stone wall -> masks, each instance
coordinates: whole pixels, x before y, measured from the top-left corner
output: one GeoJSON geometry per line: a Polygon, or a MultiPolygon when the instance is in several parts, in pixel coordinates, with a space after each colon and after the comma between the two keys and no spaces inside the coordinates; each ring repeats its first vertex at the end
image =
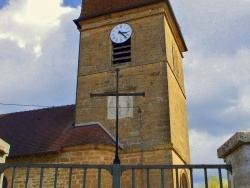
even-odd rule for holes
{"type": "MultiPolygon", "coordinates": [[[[127,153],[125,154],[121,153],[121,160],[122,164],[143,165],[152,165],[159,164],[157,165],[176,164],[185,164],[173,150],[172,148],[162,148],[160,149],[153,151],[155,152],[149,151],[144,151],[131,153],[127,153]]],[[[167,169],[169,170],[164,170],[164,178],[165,182],[164,186],[167,187],[175,188],[176,184],[176,175],[174,170],[167,169]]],[[[158,188],[162,187],[161,184],[161,172],[158,168],[158,170],[151,170],[150,173],[150,187],[158,188]]],[[[136,187],[139,188],[145,188],[146,186],[146,180],[147,174],[146,170],[137,170],[136,173],[136,187]]],[[[130,187],[124,185],[130,185],[131,183],[131,171],[126,171],[123,175],[121,181],[123,186],[121,187],[130,187]]],[[[181,177],[181,176],[184,172],[184,170],[179,170],[178,172],[178,176],[181,177]]]]}
{"type": "MultiPolygon", "coordinates": [[[[62,153],[56,154],[39,155],[16,158],[10,158],[6,161],[9,163],[13,163],[56,164],[58,163],[63,164],[87,164],[112,165],[114,157],[114,147],[101,145],[97,146],[91,145],[86,146],[78,146],[65,148],[62,153]]],[[[124,153],[120,150],[120,159],[122,165],[135,165],[172,164],[182,164],[184,163],[173,156],[177,155],[170,149],[163,148],[154,151],[156,152],[147,151],[124,153]],[[173,162],[172,159],[176,159],[173,162]]],[[[58,169],[57,184],[57,188],[63,188],[68,187],[69,179],[69,169],[58,169]]],[[[88,169],[86,175],[86,187],[90,188],[97,187],[98,181],[98,170],[88,169]]],[[[55,169],[51,168],[45,168],[43,178],[43,187],[49,188],[54,186],[54,181],[55,169]]],[[[27,168],[17,168],[15,174],[15,187],[25,187],[27,168]]],[[[144,188],[146,185],[147,170],[135,170],[135,187],[140,188],[144,188]]],[[[38,187],[40,183],[40,169],[36,168],[31,168],[29,172],[29,187],[38,187]]],[[[83,169],[72,169],[72,187],[82,187],[84,171],[83,169]]],[[[161,187],[161,170],[150,170],[150,186],[156,188],[161,187]]],[[[164,170],[165,186],[175,188],[175,171],[171,170],[164,170]]],[[[105,170],[101,170],[101,186],[108,188],[112,187],[112,175],[105,170]]],[[[132,170],[126,170],[121,177],[121,183],[122,187],[131,187],[132,170]]],[[[7,169],[5,172],[5,176],[10,184],[12,180],[12,169],[7,169]]],[[[179,178],[183,172],[182,172],[180,169],[179,174],[179,178]]]]}
{"type": "MultiPolygon", "coordinates": [[[[182,58],[182,53],[185,49],[180,33],[177,30],[175,19],[166,3],[161,3],[115,13],[90,19],[80,21],[80,47],[78,77],[76,108],[76,125],[82,125],[98,121],[115,136],[115,120],[108,117],[108,97],[100,97],[90,98],[90,93],[106,93],[115,92],[116,88],[116,79],[115,70],[118,66],[120,70],[119,83],[119,91],[125,93],[130,93],[145,92],[145,97],[133,97],[133,115],[128,117],[119,119],[119,141],[123,144],[124,148],[121,152],[121,164],[187,164],[190,162],[189,151],[188,130],[186,108],[186,99],[184,85],[182,58]],[[112,28],[119,23],[127,23],[132,27],[133,33],[131,37],[131,62],[116,66],[112,65],[112,43],[109,38],[109,34],[112,28]]],[[[171,180],[169,186],[173,188],[174,175],[169,171],[168,176],[171,180]]],[[[144,178],[139,180],[145,183],[144,178]]]]}
{"type": "Polygon", "coordinates": [[[181,38],[175,30],[174,19],[165,3],[161,3],[112,14],[108,16],[102,16],[92,19],[80,21],[81,29],[80,55],[79,64],[76,109],[76,126],[98,121],[115,136],[115,120],[109,119],[107,115],[108,97],[90,98],[90,93],[103,93],[114,92],[116,88],[115,66],[111,65],[112,51],[112,44],[109,38],[110,30],[118,23],[127,23],[132,27],[133,31],[131,39],[131,62],[117,66],[120,68],[119,86],[120,92],[132,93],[141,92],[145,92],[146,97],[133,97],[133,115],[119,120],[119,131],[120,141],[124,146],[124,152],[147,150],[156,150],[164,146],[173,145],[174,150],[178,153],[184,163],[190,163],[189,152],[188,132],[186,108],[186,101],[184,87],[182,64],[182,55],[183,49],[180,44],[181,38]],[[140,113],[138,109],[142,110],[140,113]]]}
{"type": "MultiPolygon", "coordinates": [[[[14,158],[10,158],[6,161],[9,163],[23,163],[46,164],[84,164],[105,165],[112,164],[114,155],[114,146],[92,145],[87,145],[85,146],[79,146],[64,148],[62,152],[58,154],[37,155],[24,157],[14,158]]],[[[58,169],[57,184],[57,188],[63,188],[68,187],[69,177],[69,169],[58,169]]],[[[43,187],[49,188],[54,186],[54,181],[55,169],[51,168],[47,169],[44,169],[43,183],[43,187]]],[[[25,187],[26,177],[26,168],[16,168],[15,187],[25,187]]],[[[29,173],[29,187],[39,187],[40,181],[40,169],[32,168],[29,173]]],[[[84,172],[83,169],[73,169],[72,174],[72,187],[80,187],[83,183],[83,176],[84,172]]],[[[90,188],[93,187],[97,187],[98,181],[97,179],[98,171],[93,169],[87,170],[86,186],[90,188]]],[[[102,179],[101,184],[103,188],[108,188],[112,187],[112,176],[107,171],[103,170],[102,173],[102,179]]],[[[10,186],[12,174],[12,169],[5,170],[5,176],[8,181],[10,186]]]]}
{"type": "MultiPolygon", "coordinates": [[[[159,145],[163,145],[170,142],[170,134],[168,106],[168,100],[166,76],[166,63],[155,63],[153,64],[149,64],[142,67],[131,67],[120,70],[120,92],[140,92],[144,91],[147,95],[144,97],[133,97],[133,117],[123,118],[119,120],[119,132],[120,142],[125,146],[125,150],[136,149],[138,150],[151,148],[159,145]],[[137,107],[139,107],[142,111],[140,114],[137,107]]],[[[91,92],[96,93],[115,91],[115,72],[101,73],[89,75],[79,78],[79,93],[81,90],[81,95],[78,95],[78,100],[82,102],[77,107],[78,120],[84,124],[85,123],[92,122],[97,120],[109,130],[115,136],[115,119],[108,119],[107,114],[107,97],[90,98],[89,95],[91,92]]]]}
{"type": "Polygon", "coordinates": [[[250,130],[245,130],[247,131],[242,131],[238,132],[234,135],[218,149],[217,153],[219,158],[223,158],[228,165],[229,163],[232,167],[232,173],[228,173],[228,176],[230,188],[245,188],[249,187],[250,183],[250,134],[250,130]]]}

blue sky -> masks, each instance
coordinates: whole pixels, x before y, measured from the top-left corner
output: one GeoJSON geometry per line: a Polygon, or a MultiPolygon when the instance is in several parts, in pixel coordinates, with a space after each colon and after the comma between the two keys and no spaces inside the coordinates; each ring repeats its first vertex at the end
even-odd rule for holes
{"type": "MultiPolygon", "coordinates": [[[[184,62],[185,84],[187,98],[189,129],[192,163],[224,163],[217,158],[216,149],[237,131],[249,129],[250,125],[250,31],[250,0],[209,0],[192,0],[178,1],[170,0],[189,50],[184,55],[184,62]]],[[[73,104],[75,101],[77,64],[78,60],[78,51],[79,33],[72,20],[80,17],[80,0],[65,1],[57,0],[9,0],[7,5],[6,0],[0,0],[0,89],[0,103],[31,104],[50,106],[73,104]]],[[[0,105],[0,113],[6,113],[34,109],[34,107],[23,107],[0,105]]]]}
{"type": "Polygon", "coordinates": [[[1,0],[0,3],[0,8],[1,8],[7,5],[8,1],[9,0],[1,0]]]}
{"type": "MultiPolygon", "coordinates": [[[[83,0],[64,0],[62,4],[64,5],[62,6],[67,6],[74,7],[74,8],[80,5],[82,1],[83,0]]],[[[0,8],[2,8],[8,4],[9,3],[7,2],[11,0],[2,0],[0,2],[0,8]]]]}
{"type": "Polygon", "coordinates": [[[66,6],[76,7],[79,6],[82,2],[82,0],[64,0],[63,4],[66,6]]]}

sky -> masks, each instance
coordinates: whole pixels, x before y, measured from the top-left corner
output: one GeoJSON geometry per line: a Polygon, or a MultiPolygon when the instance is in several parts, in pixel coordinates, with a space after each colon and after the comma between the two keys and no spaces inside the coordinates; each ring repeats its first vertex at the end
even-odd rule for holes
{"type": "MultiPolygon", "coordinates": [[[[217,149],[236,132],[249,129],[250,125],[250,26],[250,0],[170,0],[188,48],[188,52],[184,53],[184,71],[188,113],[191,159],[193,164],[207,164],[224,163],[217,158],[217,149]]],[[[72,21],[80,16],[81,0],[0,0],[0,105],[0,114],[36,109],[34,106],[18,106],[5,104],[16,104],[46,106],[59,106],[75,103],[76,85],[76,79],[78,56],[79,32],[72,21]]]]}

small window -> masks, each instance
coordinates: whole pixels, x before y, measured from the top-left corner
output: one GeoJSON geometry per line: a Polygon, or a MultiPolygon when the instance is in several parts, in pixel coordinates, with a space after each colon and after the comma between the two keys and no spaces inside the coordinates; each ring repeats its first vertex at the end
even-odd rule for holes
{"type": "Polygon", "coordinates": [[[131,62],[131,39],[127,40],[126,42],[118,44],[114,43],[112,43],[112,64],[115,65],[121,64],[123,63],[127,63],[131,62]]]}
{"type": "Polygon", "coordinates": [[[2,188],[7,188],[8,186],[8,182],[6,177],[4,175],[3,179],[2,188]]]}

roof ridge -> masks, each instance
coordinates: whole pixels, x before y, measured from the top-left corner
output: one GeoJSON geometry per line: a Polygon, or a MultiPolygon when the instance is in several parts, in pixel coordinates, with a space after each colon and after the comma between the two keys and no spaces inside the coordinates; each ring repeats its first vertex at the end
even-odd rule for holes
{"type": "Polygon", "coordinates": [[[5,116],[8,115],[18,114],[23,113],[32,112],[46,110],[58,108],[68,107],[72,106],[72,107],[76,105],[74,104],[69,104],[67,105],[55,106],[47,107],[36,109],[26,110],[17,112],[13,112],[0,114],[0,118],[5,116]]]}
{"type": "MultiPolygon", "coordinates": [[[[92,126],[96,125],[94,126],[99,126],[115,143],[116,141],[116,139],[114,135],[112,135],[112,133],[104,126],[99,122],[89,122],[89,123],[74,125],[73,129],[79,128],[81,127],[92,126]]],[[[124,145],[120,142],[118,140],[118,144],[121,149],[124,149],[124,145]]]]}

